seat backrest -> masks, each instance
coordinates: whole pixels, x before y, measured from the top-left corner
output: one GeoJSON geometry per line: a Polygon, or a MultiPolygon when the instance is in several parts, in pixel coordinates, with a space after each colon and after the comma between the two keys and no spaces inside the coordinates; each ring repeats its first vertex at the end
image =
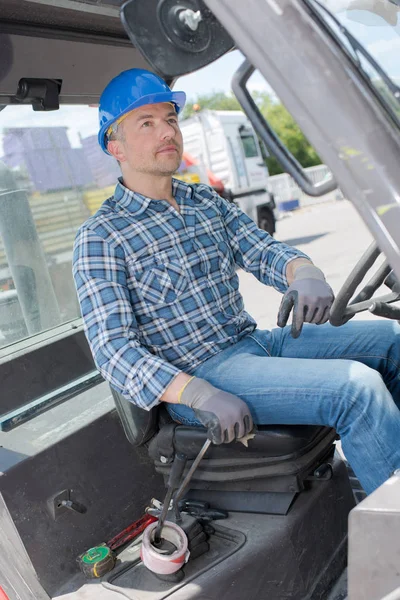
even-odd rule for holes
{"type": "Polygon", "coordinates": [[[159,407],[157,406],[149,411],[139,408],[133,403],[126,399],[117,391],[111,388],[112,395],[115,401],[116,409],[119,415],[126,437],[133,446],[142,446],[152,438],[159,431],[159,407]]]}

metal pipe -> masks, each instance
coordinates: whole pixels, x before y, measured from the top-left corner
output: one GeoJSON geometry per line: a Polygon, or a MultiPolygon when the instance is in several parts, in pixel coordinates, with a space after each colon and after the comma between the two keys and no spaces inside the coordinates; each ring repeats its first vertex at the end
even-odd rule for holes
{"type": "Polygon", "coordinates": [[[178,452],[176,455],[170,471],[168,482],[168,488],[161,514],[159,518],[154,537],[154,542],[156,546],[160,546],[161,542],[161,534],[167,515],[174,491],[175,491],[183,474],[187,459],[186,455],[178,452]]]}
{"type": "Polygon", "coordinates": [[[37,233],[26,190],[20,189],[13,175],[5,164],[0,160],[0,232],[12,278],[16,288],[21,309],[29,335],[35,334],[55,326],[61,323],[60,311],[46,262],[45,256],[37,233]]]}
{"type": "Polygon", "coordinates": [[[200,462],[204,456],[208,449],[211,444],[211,440],[207,439],[194,461],[182,483],[176,493],[174,499],[174,506],[177,522],[181,520],[179,509],[179,501],[182,497],[190,481],[200,462]]]}

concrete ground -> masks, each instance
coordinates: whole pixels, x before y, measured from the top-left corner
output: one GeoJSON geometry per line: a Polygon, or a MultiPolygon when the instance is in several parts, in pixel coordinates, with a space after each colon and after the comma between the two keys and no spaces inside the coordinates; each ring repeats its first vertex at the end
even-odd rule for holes
{"type": "MultiPolygon", "coordinates": [[[[308,255],[316,265],[323,270],[329,283],[336,294],[358,260],[372,241],[372,237],[352,204],[346,200],[317,204],[287,214],[277,222],[277,229],[275,238],[299,249],[308,255]]],[[[240,286],[241,292],[244,298],[246,310],[254,317],[260,329],[270,329],[276,326],[276,319],[282,294],[258,282],[253,275],[239,270],[240,286]]],[[[365,311],[353,318],[369,319],[376,317],[365,311]]],[[[370,278],[366,277],[365,282],[370,278]]]]}

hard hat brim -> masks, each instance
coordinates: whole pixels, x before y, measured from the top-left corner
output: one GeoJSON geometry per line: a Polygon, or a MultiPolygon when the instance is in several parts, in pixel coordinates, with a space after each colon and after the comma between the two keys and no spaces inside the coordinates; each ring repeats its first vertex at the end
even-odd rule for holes
{"type": "Polygon", "coordinates": [[[110,126],[123,116],[135,109],[145,105],[163,103],[174,103],[178,115],[183,108],[184,108],[186,100],[186,94],[182,91],[173,91],[169,92],[159,92],[143,96],[128,106],[125,110],[102,125],[98,135],[98,142],[103,151],[110,155],[107,149],[106,134],[110,126]]]}

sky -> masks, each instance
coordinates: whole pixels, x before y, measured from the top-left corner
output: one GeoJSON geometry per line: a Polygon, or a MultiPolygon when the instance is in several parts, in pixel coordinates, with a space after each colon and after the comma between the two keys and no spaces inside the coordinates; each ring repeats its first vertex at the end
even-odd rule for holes
{"type": "MultiPolygon", "coordinates": [[[[331,9],[335,9],[336,16],[359,40],[363,42],[374,56],[391,76],[400,80],[400,20],[395,9],[388,1],[380,0],[321,0],[331,9]],[[393,7],[394,15],[389,15],[391,23],[378,14],[357,10],[357,4],[362,1],[381,6],[393,7]],[[356,9],[349,11],[344,8],[350,4],[356,9]]],[[[0,113],[0,157],[2,153],[2,130],[6,127],[47,126],[64,126],[68,128],[68,134],[73,147],[80,146],[79,135],[86,137],[98,132],[97,111],[96,107],[64,106],[58,111],[44,113],[33,112],[30,106],[10,106],[0,113]]],[[[185,91],[189,102],[194,101],[199,94],[206,94],[219,91],[230,92],[230,84],[232,76],[243,60],[243,55],[236,49],[214,63],[194,73],[178,79],[174,89],[185,91]]],[[[249,81],[248,86],[251,91],[272,91],[260,74],[256,72],[249,81]]]]}
{"type": "MultiPolygon", "coordinates": [[[[367,49],[393,79],[400,79],[400,16],[400,12],[397,12],[397,25],[391,25],[383,18],[376,14],[371,14],[365,15],[366,11],[354,10],[337,14],[340,21],[367,49]]],[[[390,4],[391,7],[395,9],[394,5],[390,4]]]]}
{"type": "MultiPolygon", "coordinates": [[[[176,89],[181,89],[186,92],[188,100],[194,100],[198,94],[209,93],[215,91],[221,91],[230,92],[231,88],[231,82],[233,75],[244,59],[243,54],[238,50],[234,50],[221,58],[213,64],[203,68],[195,73],[180,78],[175,85],[176,89]]],[[[248,86],[251,91],[272,91],[263,77],[257,72],[250,78],[248,86]]]]}

